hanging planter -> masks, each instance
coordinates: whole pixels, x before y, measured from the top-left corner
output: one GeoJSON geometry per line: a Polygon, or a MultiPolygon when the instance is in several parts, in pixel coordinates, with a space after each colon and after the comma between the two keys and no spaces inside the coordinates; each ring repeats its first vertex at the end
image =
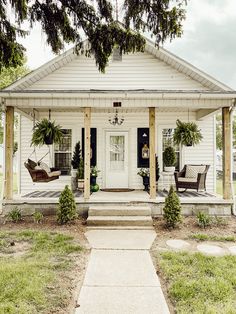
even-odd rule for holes
{"type": "Polygon", "coordinates": [[[36,123],[34,127],[33,132],[31,143],[31,145],[37,146],[41,146],[45,144],[50,145],[54,143],[60,143],[63,134],[60,126],[55,124],[55,121],[53,122],[45,118],[40,121],[36,123]]]}
{"type": "Polygon", "coordinates": [[[177,127],[175,129],[173,138],[176,145],[191,146],[197,145],[198,144],[202,141],[203,137],[201,133],[201,131],[198,127],[196,123],[192,122],[182,122],[178,119],[176,122],[177,127]]]}

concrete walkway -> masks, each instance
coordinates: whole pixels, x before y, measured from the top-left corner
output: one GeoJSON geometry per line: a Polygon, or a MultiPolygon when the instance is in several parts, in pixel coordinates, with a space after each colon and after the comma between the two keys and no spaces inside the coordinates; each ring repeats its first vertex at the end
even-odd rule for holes
{"type": "Polygon", "coordinates": [[[156,236],[155,230],[111,230],[101,229],[99,230],[90,230],[85,234],[92,248],[92,250],[90,258],[83,285],[77,302],[79,306],[75,309],[75,314],[168,314],[169,310],[162,291],[161,286],[154,267],[148,250],[149,250],[156,236]]]}

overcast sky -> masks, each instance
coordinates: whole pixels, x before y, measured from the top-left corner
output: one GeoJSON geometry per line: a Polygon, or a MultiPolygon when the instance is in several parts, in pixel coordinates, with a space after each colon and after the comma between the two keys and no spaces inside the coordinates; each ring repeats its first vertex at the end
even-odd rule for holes
{"type": "MultiPolygon", "coordinates": [[[[166,43],[164,47],[212,76],[233,88],[236,89],[236,0],[189,0],[187,7],[187,15],[184,24],[184,35],[179,39],[175,39],[170,43],[166,43]]],[[[54,56],[45,42],[45,37],[41,32],[39,27],[30,32],[32,34],[22,41],[27,49],[28,66],[32,69],[34,69],[48,61],[54,56]]]]}

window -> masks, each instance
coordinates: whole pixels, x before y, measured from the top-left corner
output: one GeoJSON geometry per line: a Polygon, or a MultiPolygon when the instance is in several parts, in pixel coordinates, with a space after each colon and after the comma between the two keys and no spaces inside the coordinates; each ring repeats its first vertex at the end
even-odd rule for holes
{"type": "Polygon", "coordinates": [[[64,175],[70,175],[71,173],[71,168],[72,148],[72,130],[70,129],[63,129],[62,132],[63,132],[63,136],[61,141],[60,144],[55,144],[54,147],[54,163],[55,167],[61,170],[61,174],[64,175]]]}
{"type": "Polygon", "coordinates": [[[124,163],[125,145],[125,137],[123,136],[110,136],[110,170],[124,170],[124,163]]]}
{"type": "MultiPolygon", "coordinates": [[[[162,161],[163,159],[163,153],[166,148],[166,147],[170,146],[174,147],[176,155],[176,163],[175,167],[178,172],[180,169],[180,149],[179,145],[174,145],[173,137],[174,133],[174,128],[165,128],[163,129],[162,130],[162,161]]],[[[164,170],[164,166],[163,164],[163,168],[164,170]]]]}

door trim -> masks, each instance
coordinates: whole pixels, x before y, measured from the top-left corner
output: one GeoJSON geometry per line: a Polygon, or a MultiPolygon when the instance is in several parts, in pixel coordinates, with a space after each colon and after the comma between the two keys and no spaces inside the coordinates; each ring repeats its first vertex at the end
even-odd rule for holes
{"type": "Polygon", "coordinates": [[[129,188],[129,159],[130,161],[129,154],[129,144],[128,146],[129,138],[129,131],[125,130],[119,130],[121,131],[115,130],[106,130],[105,133],[105,181],[104,179],[105,184],[105,188],[109,188],[108,179],[107,177],[108,173],[108,161],[110,160],[109,157],[109,144],[108,140],[109,134],[114,135],[120,135],[125,137],[125,152],[126,150],[125,157],[125,167],[127,178],[126,179],[127,184],[122,187],[125,188],[129,188]]]}

